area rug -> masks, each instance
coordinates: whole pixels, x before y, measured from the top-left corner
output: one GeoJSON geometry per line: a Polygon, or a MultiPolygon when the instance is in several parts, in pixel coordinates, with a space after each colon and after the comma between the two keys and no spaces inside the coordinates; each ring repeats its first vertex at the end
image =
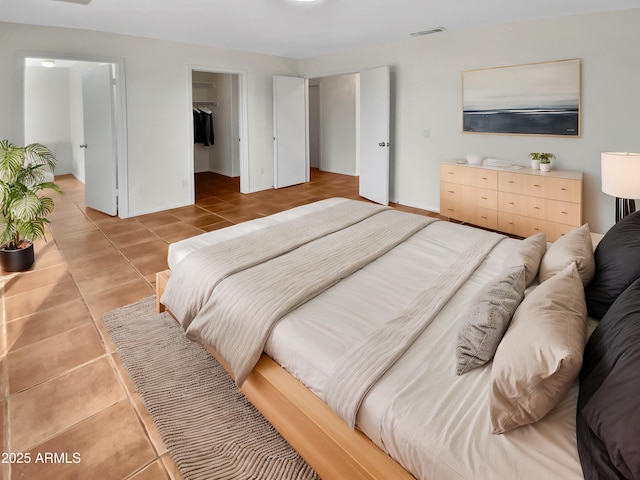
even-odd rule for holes
{"type": "Polygon", "coordinates": [[[319,478],[312,469],[262,416],[237,388],[223,367],[201,346],[187,339],[181,326],[168,313],[158,314],[155,310],[155,297],[151,296],[136,303],[105,313],[103,319],[121,360],[151,415],[163,441],[185,480],[240,480],[245,479],[302,480],[319,478]]]}

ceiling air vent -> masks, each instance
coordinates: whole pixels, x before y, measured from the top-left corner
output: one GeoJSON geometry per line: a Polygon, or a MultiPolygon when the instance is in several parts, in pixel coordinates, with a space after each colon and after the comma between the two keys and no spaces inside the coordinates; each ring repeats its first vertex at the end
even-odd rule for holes
{"type": "Polygon", "coordinates": [[[426,35],[443,32],[447,29],[443,27],[434,27],[434,28],[422,31],[410,33],[411,36],[421,36],[426,35]]]}
{"type": "Polygon", "coordinates": [[[56,1],[68,3],[79,4],[84,5],[88,5],[90,4],[92,0],[53,0],[56,1]]]}

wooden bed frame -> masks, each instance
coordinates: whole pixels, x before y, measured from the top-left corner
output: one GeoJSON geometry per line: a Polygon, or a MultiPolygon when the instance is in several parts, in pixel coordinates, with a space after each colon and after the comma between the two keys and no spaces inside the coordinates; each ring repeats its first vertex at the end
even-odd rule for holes
{"type": "MultiPolygon", "coordinates": [[[[401,480],[415,479],[409,473],[358,430],[352,430],[319,398],[269,357],[263,354],[257,365],[242,386],[241,390],[263,415],[324,480],[336,479],[401,480]]],[[[156,306],[159,313],[167,309],[159,302],[170,275],[170,269],[156,274],[156,306]]],[[[207,348],[210,353],[230,372],[227,366],[216,353],[207,348]]]]}

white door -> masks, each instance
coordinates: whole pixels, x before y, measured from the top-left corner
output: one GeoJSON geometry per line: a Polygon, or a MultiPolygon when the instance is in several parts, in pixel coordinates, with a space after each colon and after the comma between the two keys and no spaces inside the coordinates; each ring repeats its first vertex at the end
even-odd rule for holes
{"type": "Polygon", "coordinates": [[[110,64],[91,65],[83,74],[82,90],[83,94],[83,111],[85,162],[85,204],[89,207],[113,216],[117,215],[117,164],[116,147],[114,131],[114,116],[113,85],[110,64]]]}
{"type": "Polygon", "coordinates": [[[273,76],[274,128],[274,187],[279,188],[307,182],[309,178],[308,145],[308,109],[307,82],[304,78],[280,76],[273,76]]]}
{"type": "Polygon", "coordinates": [[[384,205],[388,205],[389,199],[389,130],[390,108],[390,75],[388,65],[360,72],[360,165],[359,194],[363,197],[384,205]]]}

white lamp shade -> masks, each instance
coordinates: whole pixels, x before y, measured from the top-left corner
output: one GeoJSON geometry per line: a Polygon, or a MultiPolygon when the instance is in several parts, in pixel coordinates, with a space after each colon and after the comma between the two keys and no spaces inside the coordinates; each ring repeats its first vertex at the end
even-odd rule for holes
{"type": "Polygon", "coordinates": [[[629,199],[640,199],[640,153],[614,152],[606,152],[601,154],[601,163],[602,191],[606,194],[620,198],[629,199]]]}

